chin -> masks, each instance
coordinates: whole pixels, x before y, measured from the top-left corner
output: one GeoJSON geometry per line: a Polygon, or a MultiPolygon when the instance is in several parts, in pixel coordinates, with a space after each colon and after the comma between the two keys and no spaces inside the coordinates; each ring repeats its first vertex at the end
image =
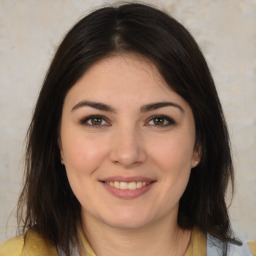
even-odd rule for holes
{"type": "Polygon", "coordinates": [[[105,224],[113,228],[123,230],[137,230],[146,226],[148,223],[147,221],[135,220],[127,220],[119,219],[121,220],[107,221],[106,220],[105,224]]]}
{"type": "Polygon", "coordinates": [[[108,216],[104,216],[102,219],[105,223],[107,225],[112,227],[113,228],[130,230],[131,229],[138,229],[144,227],[153,221],[151,216],[147,216],[147,214],[137,211],[131,211],[125,210],[127,211],[117,212],[113,213],[108,216]]]}

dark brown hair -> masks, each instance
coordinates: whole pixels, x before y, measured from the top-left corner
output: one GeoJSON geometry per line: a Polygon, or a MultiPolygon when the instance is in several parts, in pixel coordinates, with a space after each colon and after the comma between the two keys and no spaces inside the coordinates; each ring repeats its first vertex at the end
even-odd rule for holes
{"type": "Polygon", "coordinates": [[[227,128],[214,83],[205,60],[196,42],[187,30],[174,19],[163,12],[151,7],[140,4],[124,4],[116,7],[104,7],[93,12],[78,22],[67,34],[58,49],[49,69],[44,82],[35,108],[33,118],[28,133],[28,140],[26,158],[25,184],[19,200],[18,216],[23,232],[29,229],[34,228],[46,239],[70,255],[70,245],[77,243],[77,224],[81,222],[80,209],[80,204],[70,188],[65,169],[60,162],[60,155],[57,142],[59,127],[64,99],[68,91],[84,73],[90,67],[98,61],[112,54],[119,53],[133,53],[142,55],[152,61],[168,84],[173,89],[186,100],[192,109],[196,126],[196,145],[200,146],[202,155],[200,164],[192,170],[189,183],[179,203],[178,223],[181,228],[190,229],[196,226],[203,231],[221,240],[226,246],[227,242],[239,243],[233,238],[225,198],[226,190],[230,179],[233,188],[233,169],[227,128]]]}

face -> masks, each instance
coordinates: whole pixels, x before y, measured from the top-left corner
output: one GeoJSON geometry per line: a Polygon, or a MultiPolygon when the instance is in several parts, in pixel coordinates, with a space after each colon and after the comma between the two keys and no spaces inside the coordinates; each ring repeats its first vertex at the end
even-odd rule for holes
{"type": "Polygon", "coordinates": [[[83,220],[90,218],[99,223],[119,228],[137,228],[152,224],[162,219],[177,221],[177,214],[179,201],[187,185],[191,170],[198,162],[198,152],[194,149],[195,143],[195,126],[192,112],[189,104],[168,86],[152,63],[142,57],[131,55],[118,55],[102,60],[92,66],[70,90],[66,96],[63,108],[60,132],[59,145],[70,185],[81,206],[83,220]]]}

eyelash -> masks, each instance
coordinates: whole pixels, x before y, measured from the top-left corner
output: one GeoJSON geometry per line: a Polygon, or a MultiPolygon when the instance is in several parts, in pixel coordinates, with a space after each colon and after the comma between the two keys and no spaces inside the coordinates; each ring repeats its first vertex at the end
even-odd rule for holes
{"type": "Polygon", "coordinates": [[[91,115],[87,117],[82,119],[80,122],[82,125],[85,125],[89,127],[96,128],[101,128],[103,126],[110,126],[109,122],[107,120],[104,116],[100,115],[91,115]],[[101,124],[99,125],[89,124],[88,121],[92,121],[94,119],[99,119],[106,122],[108,124],[101,125],[101,124]]]}
{"type": "MultiPolygon", "coordinates": [[[[100,115],[91,115],[87,117],[82,119],[80,122],[82,125],[85,125],[92,128],[101,128],[104,126],[108,126],[112,125],[110,123],[104,116],[100,115]],[[102,121],[106,122],[106,124],[101,125],[103,124],[96,125],[91,123],[90,125],[88,122],[88,121],[92,121],[94,119],[99,119],[102,121]]],[[[147,126],[154,126],[160,128],[162,128],[170,126],[176,124],[176,122],[171,118],[167,116],[163,115],[154,115],[147,120],[146,125],[147,126]],[[164,123],[164,124],[159,125],[153,124],[148,124],[152,121],[154,122],[155,119],[163,119],[164,123]]]]}
{"type": "Polygon", "coordinates": [[[173,125],[177,123],[171,118],[167,116],[163,115],[156,115],[151,117],[150,118],[147,122],[148,123],[151,121],[153,121],[155,119],[163,119],[165,124],[159,125],[153,124],[147,124],[150,126],[153,126],[161,128],[167,127],[173,125]],[[165,123],[166,122],[168,123],[165,123]]]}

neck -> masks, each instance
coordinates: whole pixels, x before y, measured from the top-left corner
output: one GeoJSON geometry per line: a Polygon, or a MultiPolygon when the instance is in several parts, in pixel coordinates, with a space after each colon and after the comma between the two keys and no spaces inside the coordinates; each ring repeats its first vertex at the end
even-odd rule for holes
{"type": "Polygon", "coordinates": [[[191,231],[187,230],[183,230],[178,227],[177,222],[168,221],[164,218],[146,226],[135,229],[124,229],[112,227],[108,225],[100,223],[91,216],[90,215],[83,218],[84,225],[83,227],[84,233],[96,254],[98,256],[139,256],[144,255],[151,256],[156,255],[177,256],[177,255],[181,256],[185,255],[190,239],[191,231]]]}

